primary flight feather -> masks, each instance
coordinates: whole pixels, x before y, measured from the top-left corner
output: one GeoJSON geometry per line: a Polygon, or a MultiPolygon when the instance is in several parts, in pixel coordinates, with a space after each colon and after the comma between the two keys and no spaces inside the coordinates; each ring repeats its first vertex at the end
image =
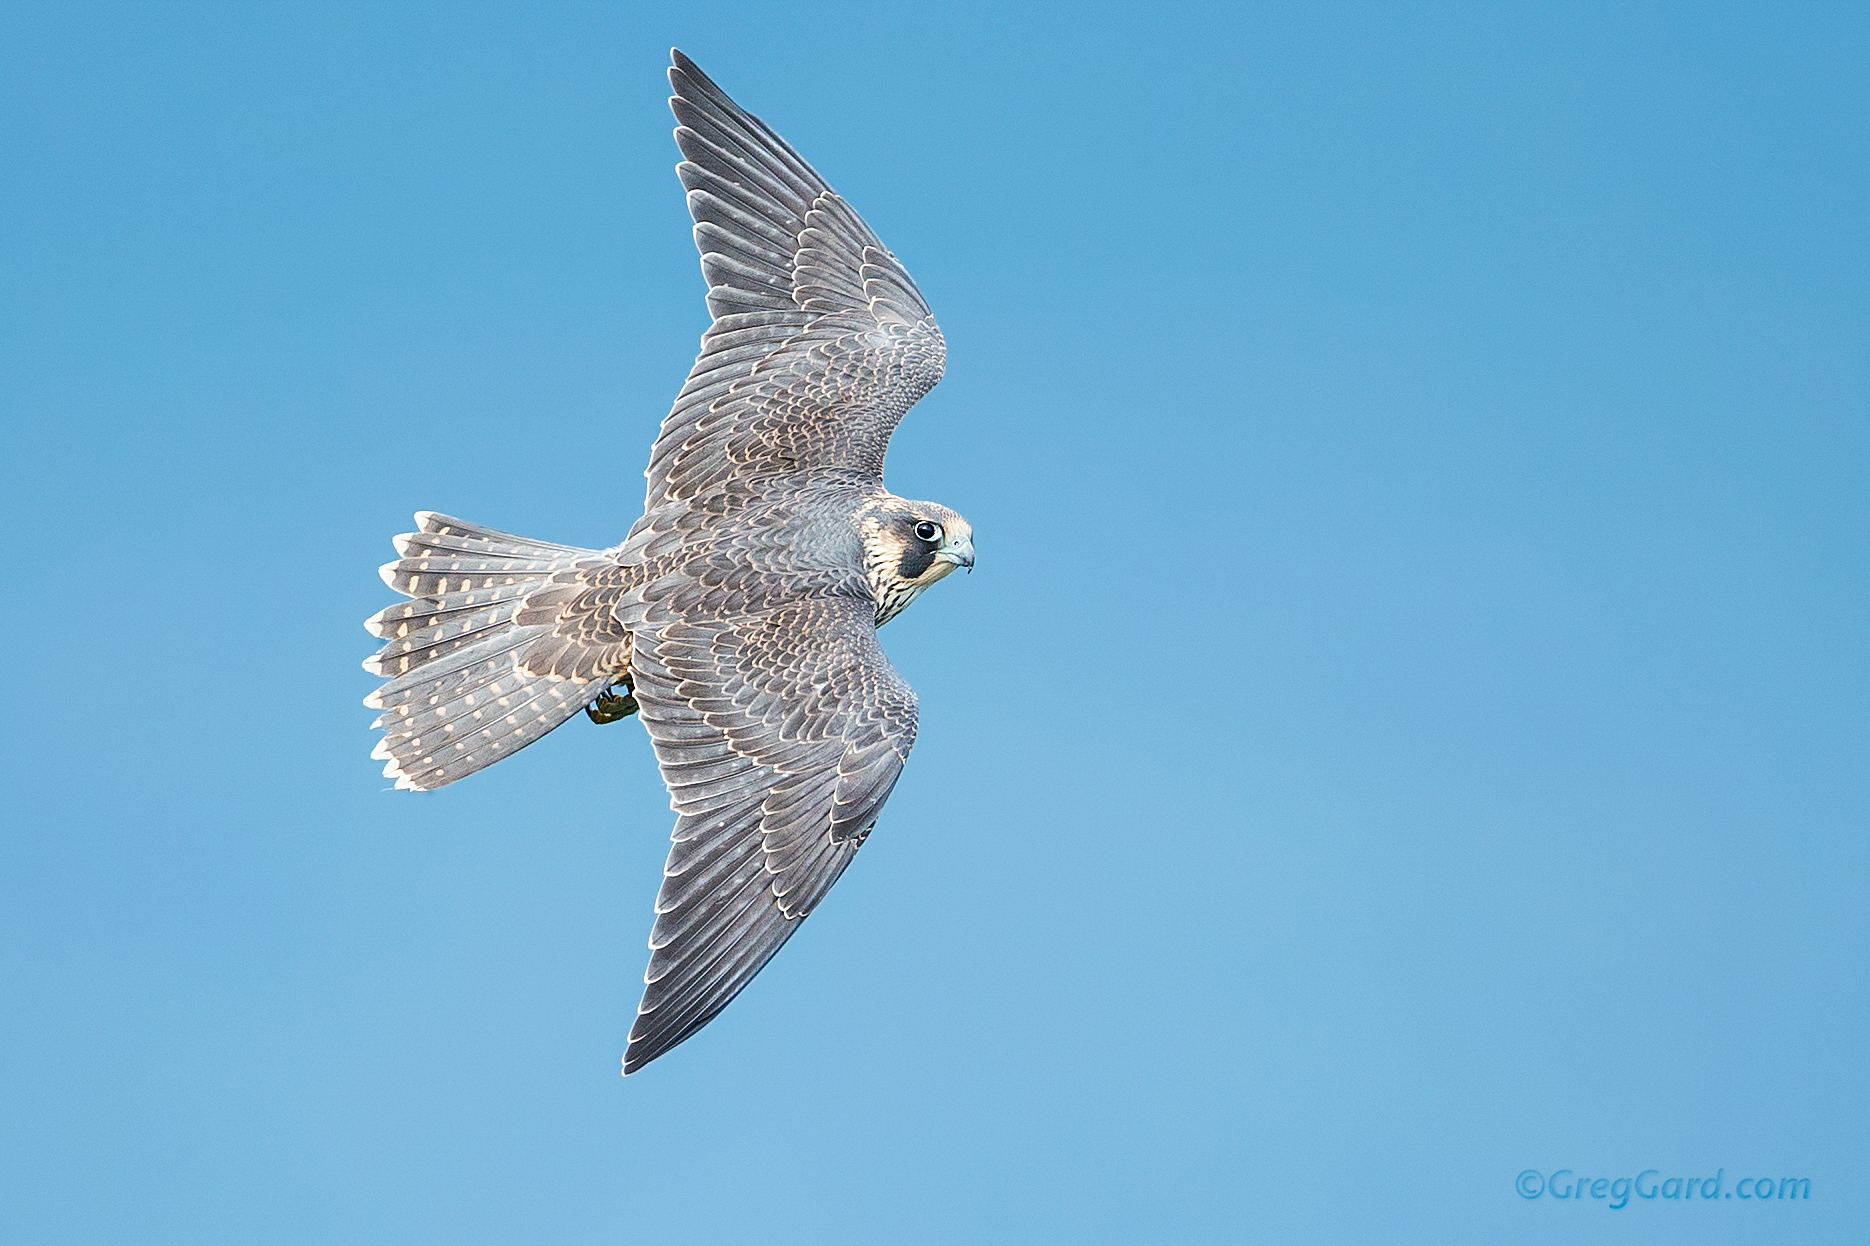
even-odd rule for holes
{"type": "Polygon", "coordinates": [[[680,164],[713,321],[650,454],[645,510],[620,546],[597,551],[535,541],[424,511],[382,576],[409,599],[366,622],[387,643],[364,665],[387,681],[367,698],[384,733],[373,754],[401,789],[434,790],[507,757],[582,711],[599,723],[641,712],[677,817],[652,931],[646,985],[622,1066],[627,1075],[695,1034],[757,974],[842,874],[874,825],[915,740],[916,697],[880,648],[875,631],[941,577],[974,561],[971,526],[948,507],[894,497],[881,481],[887,442],[905,411],[941,379],[944,339],[912,279],[865,223],[792,148],[676,51],[670,71],[680,164]]]}

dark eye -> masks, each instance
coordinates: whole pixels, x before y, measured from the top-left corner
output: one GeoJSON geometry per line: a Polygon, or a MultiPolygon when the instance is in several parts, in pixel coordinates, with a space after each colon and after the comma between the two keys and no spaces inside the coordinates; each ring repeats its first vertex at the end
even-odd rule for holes
{"type": "Polygon", "coordinates": [[[941,526],[928,521],[921,521],[916,524],[913,531],[916,537],[925,542],[935,543],[940,540],[942,533],[941,526]]]}

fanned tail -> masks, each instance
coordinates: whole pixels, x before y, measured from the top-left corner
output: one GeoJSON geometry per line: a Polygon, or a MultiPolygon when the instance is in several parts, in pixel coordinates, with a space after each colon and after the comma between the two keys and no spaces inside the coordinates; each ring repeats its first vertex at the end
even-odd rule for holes
{"type": "Polygon", "coordinates": [[[535,642],[554,631],[550,623],[515,623],[527,597],[550,585],[571,583],[579,565],[602,557],[599,551],[530,540],[431,512],[417,512],[418,531],[394,538],[399,559],[380,568],[386,584],[413,599],[387,608],[366,621],[365,628],[388,642],[362,665],[388,681],[364,699],[366,705],[383,711],[373,725],[385,732],[370,756],[385,761],[384,773],[400,788],[432,791],[512,754],[567,720],[604,691],[610,681],[598,672],[587,678],[528,659],[535,642]]]}

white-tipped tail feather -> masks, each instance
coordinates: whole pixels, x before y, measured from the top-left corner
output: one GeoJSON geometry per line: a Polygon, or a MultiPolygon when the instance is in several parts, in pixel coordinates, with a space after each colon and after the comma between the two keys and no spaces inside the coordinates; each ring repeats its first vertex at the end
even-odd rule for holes
{"type": "Polygon", "coordinates": [[[564,722],[607,687],[609,673],[567,670],[551,661],[529,663],[535,642],[547,637],[545,649],[555,650],[551,624],[514,621],[530,593],[572,580],[579,565],[604,556],[596,551],[530,540],[430,512],[416,514],[419,531],[394,538],[400,559],[381,568],[384,582],[413,600],[384,609],[365,622],[366,629],[388,642],[362,665],[388,681],[365,698],[365,705],[382,711],[374,724],[385,732],[370,756],[386,763],[383,773],[401,788],[432,791],[512,754],[564,722]]]}

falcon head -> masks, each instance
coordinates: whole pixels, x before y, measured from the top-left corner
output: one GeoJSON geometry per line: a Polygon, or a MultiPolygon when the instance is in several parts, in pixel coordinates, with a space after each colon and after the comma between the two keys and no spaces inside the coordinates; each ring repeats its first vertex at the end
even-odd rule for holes
{"type": "Polygon", "coordinates": [[[974,562],[971,525],[956,512],[939,504],[886,497],[865,511],[860,523],[866,574],[877,600],[876,625],[880,626],[902,611],[921,592],[958,567],[971,568],[974,562]]]}

